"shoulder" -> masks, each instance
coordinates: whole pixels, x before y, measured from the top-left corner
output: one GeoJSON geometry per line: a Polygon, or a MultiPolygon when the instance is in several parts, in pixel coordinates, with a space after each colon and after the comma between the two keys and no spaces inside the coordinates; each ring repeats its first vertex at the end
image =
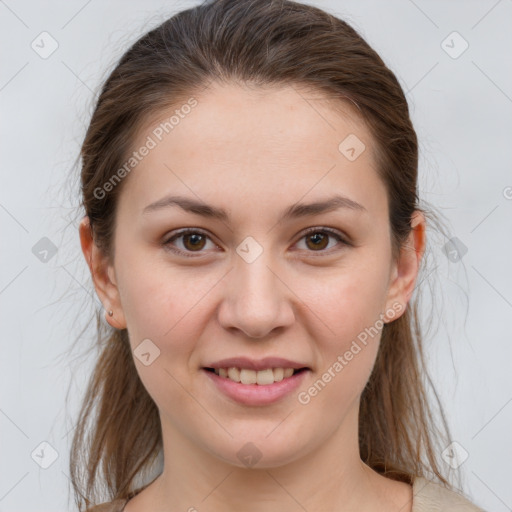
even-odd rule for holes
{"type": "Polygon", "coordinates": [[[460,494],[452,490],[446,488],[440,484],[426,479],[422,477],[415,477],[413,484],[413,497],[412,512],[440,512],[444,511],[457,512],[486,512],[478,507],[460,494]]]}
{"type": "Polygon", "coordinates": [[[122,512],[128,500],[129,499],[124,499],[120,498],[110,502],[97,505],[87,509],[85,512],[122,512]]]}

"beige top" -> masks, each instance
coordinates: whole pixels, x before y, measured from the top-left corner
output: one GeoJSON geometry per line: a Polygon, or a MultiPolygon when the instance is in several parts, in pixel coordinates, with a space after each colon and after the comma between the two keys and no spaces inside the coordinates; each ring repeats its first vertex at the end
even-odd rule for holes
{"type": "MultiPolygon", "coordinates": [[[[441,512],[445,511],[454,512],[486,512],[478,507],[456,492],[445,488],[440,484],[427,480],[422,477],[415,477],[413,484],[413,493],[412,512],[441,512]]],[[[122,498],[111,502],[98,505],[88,509],[86,512],[123,512],[125,506],[130,498],[122,498]]]]}

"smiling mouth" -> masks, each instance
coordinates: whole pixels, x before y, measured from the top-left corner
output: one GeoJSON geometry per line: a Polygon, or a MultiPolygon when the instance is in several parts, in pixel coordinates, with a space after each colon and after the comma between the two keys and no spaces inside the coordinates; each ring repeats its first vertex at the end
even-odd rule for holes
{"type": "Polygon", "coordinates": [[[289,368],[270,368],[263,370],[257,371],[250,369],[232,367],[228,368],[211,368],[205,367],[204,370],[214,373],[220,377],[236,382],[247,385],[270,385],[288,378],[294,375],[308,370],[309,368],[305,367],[297,369],[289,368]]]}

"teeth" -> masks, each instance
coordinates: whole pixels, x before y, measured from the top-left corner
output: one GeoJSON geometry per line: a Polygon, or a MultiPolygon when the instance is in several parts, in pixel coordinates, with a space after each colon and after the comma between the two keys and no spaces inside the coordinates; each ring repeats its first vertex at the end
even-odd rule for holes
{"type": "Polygon", "coordinates": [[[239,369],[235,367],[230,367],[232,368],[228,368],[227,372],[227,376],[232,380],[239,382],[241,381],[241,373],[239,369]]]}
{"type": "Polygon", "coordinates": [[[220,368],[214,370],[217,375],[228,378],[236,382],[240,382],[243,384],[250,384],[267,385],[272,384],[275,382],[279,382],[285,378],[292,376],[294,372],[294,368],[277,368],[271,369],[271,368],[259,371],[255,371],[250,369],[242,369],[234,367],[228,368],[220,368]]]}
{"type": "Polygon", "coordinates": [[[253,370],[245,369],[241,369],[240,372],[240,380],[242,384],[256,384],[257,382],[257,377],[258,373],[263,373],[261,372],[257,372],[253,370]]]}
{"type": "Polygon", "coordinates": [[[284,376],[284,369],[282,368],[276,368],[272,370],[273,372],[274,381],[277,382],[283,380],[284,376]]]}

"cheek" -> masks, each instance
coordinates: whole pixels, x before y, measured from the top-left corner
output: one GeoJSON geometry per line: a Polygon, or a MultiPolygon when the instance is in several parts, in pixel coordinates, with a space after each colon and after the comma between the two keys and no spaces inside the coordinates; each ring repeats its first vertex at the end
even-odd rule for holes
{"type": "Polygon", "coordinates": [[[208,299],[216,285],[221,280],[223,273],[210,270],[202,273],[198,267],[172,267],[168,262],[154,261],[147,265],[148,257],[137,258],[133,254],[121,262],[119,272],[120,296],[132,349],[136,348],[144,339],[150,339],[157,345],[168,365],[172,364],[174,368],[185,368],[198,340],[211,318],[211,304],[208,299]],[[167,354],[173,354],[170,359],[167,354]]]}
{"type": "Polygon", "coordinates": [[[120,280],[119,290],[121,303],[132,343],[141,338],[158,338],[167,324],[169,329],[172,325],[174,305],[167,302],[165,291],[167,287],[158,276],[158,272],[154,267],[149,269],[145,266],[134,263],[132,258],[123,262],[121,271],[119,272],[120,280]],[[168,315],[163,315],[163,311],[167,311],[168,315]]]}
{"type": "Polygon", "coordinates": [[[323,291],[323,301],[316,297],[311,297],[310,308],[323,320],[317,324],[328,325],[328,329],[322,329],[326,334],[322,336],[316,335],[314,339],[318,356],[319,366],[315,380],[307,387],[300,390],[299,402],[306,405],[310,403],[321,411],[330,411],[330,421],[336,424],[342,421],[344,416],[361,394],[371,374],[379,348],[383,324],[381,314],[382,292],[372,279],[368,283],[354,275],[329,284],[323,291]]]}
{"type": "Polygon", "coordinates": [[[385,269],[376,265],[365,265],[361,263],[357,266],[347,267],[325,276],[320,279],[318,277],[309,279],[299,278],[297,282],[301,283],[300,289],[297,294],[316,316],[325,327],[325,338],[329,345],[333,345],[340,349],[359,333],[372,326],[380,318],[386,298],[387,275],[385,269]]]}
{"type": "Polygon", "coordinates": [[[301,297],[318,319],[315,323],[321,329],[313,335],[321,364],[319,386],[324,385],[331,390],[321,394],[327,407],[329,400],[348,402],[361,392],[371,373],[378,350],[383,324],[383,306],[386,296],[386,273],[382,266],[370,265],[347,268],[328,279],[319,280],[314,286],[313,281],[302,288],[301,297]]]}
{"type": "Polygon", "coordinates": [[[181,411],[191,407],[189,395],[182,386],[189,387],[189,372],[193,354],[196,347],[196,340],[200,339],[207,318],[205,310],[208,301],[202,300],[215,283],[212,277],[200,277],[184,270],[170,272],[170,266],[144,265],[135,258],[131,257],[123,262],[120,268],[119,276],[122,307],[126,318],[128,334],[137,371],[144,386],[161,411],[181,411]],[[138,358],[140,344],[149,338],[156,348],[149,344],[152,361],[149,365],[145,365],[142,359],[138,358]]]}

